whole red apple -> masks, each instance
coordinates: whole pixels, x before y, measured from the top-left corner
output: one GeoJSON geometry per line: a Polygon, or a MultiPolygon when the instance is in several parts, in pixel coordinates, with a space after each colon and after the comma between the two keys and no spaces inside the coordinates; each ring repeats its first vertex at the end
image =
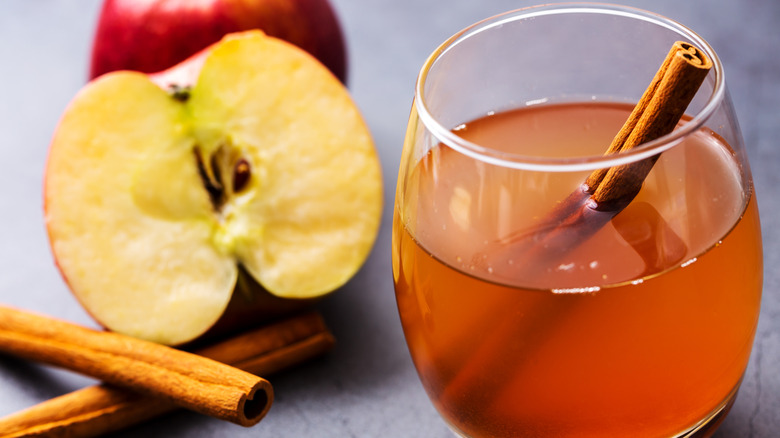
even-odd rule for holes
{"type": "Polygon", "coordinates": [[[150,73],[166,69],[186,59],[191,55],[218,41],[228,33],[258,28],[268,35],[285,40],[307,51],[330,69],[337,78],[345,84],[347,76],[346,48],[340,24],[328,0],[105,0],[100,15],[94,39],[90,71],[90,79],[113,70],[133,70],[150,73]]]}

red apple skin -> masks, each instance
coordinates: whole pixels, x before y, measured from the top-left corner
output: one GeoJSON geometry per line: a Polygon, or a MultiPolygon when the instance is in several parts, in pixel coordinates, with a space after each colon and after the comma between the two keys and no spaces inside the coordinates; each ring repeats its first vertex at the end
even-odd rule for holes
{"type": "Polygon", "coordinates": [[[343,84],[347,79],[347,51],[341,27],[329,0],[105,0],[99,18],[92,49],[90,79],[115,70],[132,70],[148,73],[161,71],[177,64],[221,39],[225,34],[258,28],[268,35],[285,40],[307,51],[332,71],[343,84]]]}

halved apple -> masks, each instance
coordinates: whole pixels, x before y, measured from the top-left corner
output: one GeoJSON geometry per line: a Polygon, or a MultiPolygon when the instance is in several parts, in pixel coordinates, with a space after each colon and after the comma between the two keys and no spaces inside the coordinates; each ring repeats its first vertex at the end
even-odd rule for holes
{"type": "Polygon", "coordinates": [[[347,90],[326,68],[305,52],[288,43],[255,31],[231,35],[167,74],[155,76],[132,72],[114,72],[97,78],[82,89],[66,109],[51,143],[45,181],[45,208],[47,228],[54,257],[68,285],[87,311],[108,329],[165,344],[181,344],[201,336],[221,317],[234,291],[240,271],[246,271],[269,292],[285,299],[303,299],[325,295],[347,282],[363,264],[376,238],[382,209],[382,184],[379,162],[368,129],[347,90]],[[194,84],[164,82],[176,78],[198,77],[194,84]]]}

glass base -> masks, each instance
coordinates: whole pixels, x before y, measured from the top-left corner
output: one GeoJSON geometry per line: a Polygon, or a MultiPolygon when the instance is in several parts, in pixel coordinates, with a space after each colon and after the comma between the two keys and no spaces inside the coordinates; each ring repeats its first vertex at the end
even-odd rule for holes
{"type": "MultiPolygon", "coordinates": [[[[706,417],[689,430],[669,438],[708,438],[712,436],[726,417],[731,409],[737,397],[741,382],[740,382],[722,403],[706,417]]],[[[452,425],[446,422],[449,429],[457,438],[475,438],[464,434],[452,425]]]]}
{"type": "Polygon", "coordinates": [[[674,438],[708,438],[712,436],[730,411],[737,397],[740,384],[738,384],[721,405],[717,408],[708,416],[691,429],[683,434],[678,435],[674,438]]]}

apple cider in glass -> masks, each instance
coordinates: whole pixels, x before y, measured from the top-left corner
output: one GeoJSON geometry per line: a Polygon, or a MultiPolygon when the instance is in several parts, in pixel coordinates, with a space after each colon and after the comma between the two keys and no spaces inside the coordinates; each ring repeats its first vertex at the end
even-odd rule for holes
{"type": "MultiPolygon", "coordinates": [[[[431,58],[421,72],[399,174],[393,229],[393,271],[399,312],[410,353],[424,387],[439,413],[457,435],[472,437],[589,437],[624,436],[647,437],[707,436],[713,432],[733,402],[750,355],[760,307],[762,280],[762,252],[758,209],[743,145],[722,80],[719,61],[706,43],[682,27],[671,32],[672,22],[631,9],[570,4],[517,11],[481,22],[448,40],[431,58]],[[534,24],[551,28],[555,19],[592,29],[622,28],[622,20],[637,20],[645,39],[650,32],[663,47],[670,32],[693,40],[715,59],[715,67],[673,133],[631,152],[605,156],[604,151],[631,113],[636,96],[624,90],[649,81],[647,73],[605,93],[602,71],[578,93],[555,93],[563,84],[550,74],[526,75],[537,87],[522,87],[519,93],[491,87],[505,73],[491,71],[506,62],[490,47],[528,38],[534,24]],[[543,238],[552,229],[585,227],[588,223],[550,223],[551,213],[595,171],[650,157],[658,157],[633,201],[582,240],[550,244],[543,238]]],[[[586,66],[607,55],[599,51],[581,59],[586,66]]],[[[515,56],[542,56],[545,51],[532,48],[515,56]]],[[[593,47],[586,42],[572,53],[593,47]]]]}

